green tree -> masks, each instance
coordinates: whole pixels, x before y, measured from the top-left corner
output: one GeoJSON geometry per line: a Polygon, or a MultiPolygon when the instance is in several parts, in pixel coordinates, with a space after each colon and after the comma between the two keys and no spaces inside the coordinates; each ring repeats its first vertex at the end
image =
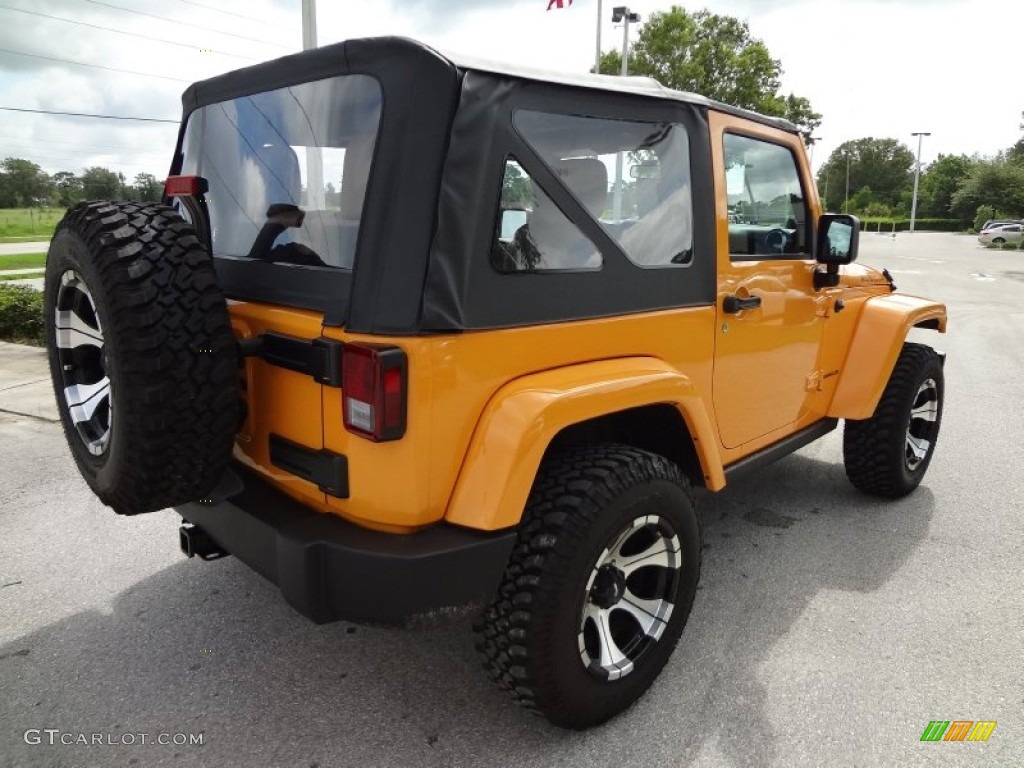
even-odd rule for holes
{"type": "Polygon", "coordinates": [[[83,199],[93,200],[98,199],[116,199],[122,196],[123,176],[104,167],[90,167],[85,169],[81,177],[83,194],[83,199]]]}
{"type": "Polygon", "coordinates": [[[864,186],[857,191],[849,200],[848,209],[851,213],[860,214],[865,213],[867,209],[878,203],[870,186],[864,186]]]}
{"type": "Polygon", "coordinates": [[[10,179],[0,171],[0,208],[12,208],[18,206],[19,201],[10,179]]]}
{"type": "Polygon", "coordinates": [[[969,220],[975,216],[979,207],[985,205],[990,206],[996,211],[996,215],[1017,218],[1024,216],[1024,166],[1005,161],[996,160],[978,163],[952,198],[951,207],[954,213],[961,218],[969,220]]]}
{"type": "Polygon", "coordinates": [[[532,201],[532,187],[528,178],[518,167],[510,163],[506,164],[502,192],[502,207],[512,207],[516,205],[529,205],[532,201]]]}
{"type": "Polygon", "coordinates": [[[158,202],[163,198],[164,184],[157,180],[155,176],[149,173],[138,173],[135,177],[133,186],[136,198],[143,202],[158,202]]]}
{"type": "Polygon", "coordinates": [[[964,155],[939,155],[921,176],[919,192],[919,214],[923,217],[945,218],[951,215],[951,205],[953,196],[962,186],[976,164],[976,160],[964,155]]]}
{"type": "MultiPolygon", "coordinates": [[[[669,88],[697,93],[724,103],[791,120],[808,136],[820,125],[821,115],[813,110],[808,99],[793,94],[785,95],[781,92],[782,67],[779,60],[772,58],[765,44],[752,36],[747,23],[733,17],[715,14],[705,9],[690,13],[677,5],[668,11],[654,13],[641,29],[628,54],[629,74],[652,76],[669,88]]],[[[607,74],[620,74],[621,54],[612,50],[601,55],[600,72],[607,74]]]]}
{"type": "Polygon", "coordinates": [[[865,217],[884,218],[889,218],[894,215],[894,211],[892,207],[876,200],[874,200],[865,206],[861,212],[865,217]]]}
{"type": "MultiPolygon", "coordinates": [[[[1006,155],[1006,159],[1011,163],[1024,166],[1024,135],[1012,147],[1007,150],[1006,155]]],[[[1024,110],[1021,114],[1022,121],[1019,126],[1020,130],[1024,132],[1024,110]]]]}
{"type": "Polygon", "coordinates": [[[1007,152],[1007,160],[1012,163],[1018,165],[1024,165],[1024,138],[1022,138],[1011,147],[1007,152]]]}
{"type": "Polygon", "coordinates": [[[52,178],[54,189],[54,202],[58,205],[64,207],[70,207],[82,199],[82,180],[73,173],[66,171],[61,171],[54,174],[52,178]]]}
{"type": "Polygon", "coordinates": [[[763,108],[758,108],[765,113],[783,117],[799,127],[804,136],[805,143],[809,146],[815,143],[813,133],[821,123],[821,114],[814,111],[809,100],[805,97],[797,96],[790,93],[779,107],[778,111],[773,111],[775,107],[763,108]]]}
{"type": "Polygon", "coordinates": [[[974,230],[981,232],[985,222],[997,218],[997,215],[995,209],[988,205],[980,205],[977,209],[973,224],[974,230]]]}
{"type": "Polygon", "coordinates": [[[830,156],[818,173],[818,187],[826,197],[825,204],[829,210],[841,211],[845,200],[848,173],[850,191],[857,190],[869,185],[876,201],[890,206],[909,207],[903,205],[903,192],[909,198],[912,188],[914,156],[910,149],[895,139],[879,139],[868,137],[842,143],[830,156]]]}
{"type": "Polygon", "coordinates": [[[3,199],[0,204],[7,207],[40,205],[48,201],[52,187],[50,178],[38,165],[27,160],[8,157],[0,163],[0,187],[3,199]]]}

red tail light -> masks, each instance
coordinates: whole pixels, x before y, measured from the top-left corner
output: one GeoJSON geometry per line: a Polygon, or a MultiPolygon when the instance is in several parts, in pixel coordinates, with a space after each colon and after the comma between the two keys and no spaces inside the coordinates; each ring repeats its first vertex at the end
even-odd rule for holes
{"type": "Polygon", "coordinates": [[[198,176],[169,176],[165,183],[165,196],[170,197],[189,196],[196,197],[208,191],[208,184],[205,178],[198,176]]]}
{"type": "Polygon", "coordinates": [[[404,435],[406,424],[407,360],[400,348],[351,343],[345,345],[342,356],[342,380],[344,425],[349,432],[377,441],[397,440],[404,435]]]}

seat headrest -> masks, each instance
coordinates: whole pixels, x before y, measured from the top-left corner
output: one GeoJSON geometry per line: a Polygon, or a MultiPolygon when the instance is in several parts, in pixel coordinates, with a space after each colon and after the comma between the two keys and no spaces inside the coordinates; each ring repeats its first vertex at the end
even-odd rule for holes
{"type": "Polygon", "coordinates": [[[608,175],[607,168],[601,160],[594,158],[573,158],[553,162],[552,168],[561,181],[578,197],[591,214],[598,218],[607,205],[608,185],[608,175]]]}
{"type": "Polygon", "coordinates": [[[301,174],[297,155],[291,147],[282,143],[267,144],[260,146],[253,151],[259,173],[263,178],[267,202],[261,206],[265,209],[269,204],[280,203],[299,205],[301,190],[301,174]]]}
{"type": "Polygon", "coordinates": [[[340,214],[342,219],[360,220],[369,176],[376,136],[370,135],[352,139],[346,144],[341,191],[340,214]]]}

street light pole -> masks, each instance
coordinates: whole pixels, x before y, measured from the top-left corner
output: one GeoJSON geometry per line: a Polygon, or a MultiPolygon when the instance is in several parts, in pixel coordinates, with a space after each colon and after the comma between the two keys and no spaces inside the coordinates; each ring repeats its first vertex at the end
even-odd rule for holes
{"type": "Polygon", "coordinates": [[[810,170],[815,182],[815,189],[820,198],[820,192],[817,181],[817,177],[814,173],[814,169],[813,165],[815,144],[821,138],[814,136],[807,136],[806,140],[809,144],[810,149],[809,160],[810,170]]]}
{"type": "Polygon", "coordinates": [[[316,0],[302,0],[302,28],[303,50],[309,50],[317,47],[316,10],[316,0]]]}
{"type": "Polygon", "coordinates": [[[847,163],[846,166],[846,181],[844,205],[843,212],[848,213],[849,192],[850,174],[850,168],[851,158],[848,150],[846,156],[847,163]]]}
{"type": "Polygon", "coordinates": [[[923,137],[932,135],[928,132],[916,132],[911,135],[918,137],[918,146],[916,162],[911,214],[909,232],[913,233],[915,230],[915,225],[921,164],[920,160],[923,137]]]}
{"type": "MultiPolygon", "coordinates": [[[[325,191],[322,150],[316,146],[306,147],[306,207],[315,210],[322,210],[325,206],[325,191]]],[[[302,32],[303,50],[310,50],[317,47],[316,9],[316,0],[302,0],[302,32]]]]}
{"type": "Polygon", "coordinates": [[[622,51],[620,75],[624,77],[628,75],[628,50],[629,32],[630,14],[627,8],[624,18],[623,46],[622,51]]]}
{"type": "Polygon", "coordinates": [[[595,67],[594,72],[596,74],[600,74],[600,69],[602,52],[601,47],[601,28],[603,15],[602,10],[603,3],[602,0],[597,0],[597,19],[596,42],[595,67]]]}
{"type": "MultiPolygon", "coordinates": [[[[613,7],[613,23],[624,21],[622,53],[620,73],[622,77],[628,76],[628,58],[629,26],[630,22],[640,22],[640,14],[631,12],[629,8],[624,6],[613,7]]],[[[620,222],[622,218],[623,152],[619,151],[616,156],[616,174],[615,189],[613,199],[613,214],[615,222],[620,222]]]]}

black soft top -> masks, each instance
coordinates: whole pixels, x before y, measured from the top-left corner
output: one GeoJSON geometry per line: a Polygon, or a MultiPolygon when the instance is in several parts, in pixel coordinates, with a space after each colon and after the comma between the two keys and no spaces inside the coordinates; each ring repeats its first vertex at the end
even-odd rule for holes
{"type": "MultiPolygon", "coordinates": [[[[416,41],[395,37],[356,39],[292,55],[195,83],[182,94],[185,118],[201,107],[303,83],[354,74],[370,75],[380,83],[384,106],[351,270],[224,257],[215,259],[219,281],[229,297],[323,311],[325,324],[364,333],[400,335],[508,327],[714,303],[715,297],[715,208],[706,114],[711,110],[727,112],[794,134],[799,132],[791,123],[719,104],[701,96],[667,89],[649,78],[551,72],[444,55],[416,41]],[[692,264],[675,269],[646,269],[633,265],[605,229],[590,217],[512,127],[512,113],[519,108],[563,112],[570,90],[572,107],[613,119],[678,122],[684,126],[690,139],[694,235],[692,264]],[[515,155],[606,258],[601,271],[500,275],[481,254],[490,254],[505,157],[515,155]]],[[[178,173],[183,161],[184,121],[171,173],[178,173]]]]}
{"type": "Polygon", "coordinates": [[[395,36],[353,39],[294,54],[234,71],[192,84],[181,97],[186,115],[201,106],[285,86],[349,73],[367,61],[367,57],[395,56],[409,64],[419,57],[440,59],[461,72],[474,71],[510,76],[522,79],[682,102],[739,116],[792,133],[800,131],[792,122],[717,102],[698,94],[670,89],[650,77],[600,75],[547,70],[505,62],[496,62],[453,53],[440,52],[416,40],[395,36]]]}

